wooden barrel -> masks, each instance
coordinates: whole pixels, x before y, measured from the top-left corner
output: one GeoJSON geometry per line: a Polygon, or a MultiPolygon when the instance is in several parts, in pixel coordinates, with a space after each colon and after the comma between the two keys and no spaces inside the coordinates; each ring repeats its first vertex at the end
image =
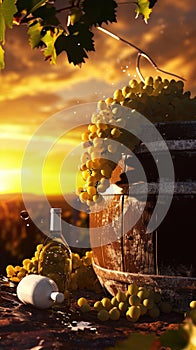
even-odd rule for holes
{"type": "MultiPolygon", "coordinates": [[[[148,184],[147,201],[143,201],[144,194],[138,177],[138,183],[126,184],[126,180],[129,169],[126,173],[118,173],[118,179],[117,184],[123,189],[123,193],[104,196],[106,206],[96,205],[96,210],[90,214],[90,236],[94,262],[94,269],[102,285],[113,295],[120,289],[126,290],[129,283],[134,281],[141,285],[148,284],[162,291],[174,304],[180,308],[196,296],[196,232],[195,225],[196,203],[196,122],[171,122],[156,124],[157,128],[167,143],[173,162],[175,178],[173,195],[170,207],[164,219],[154,231],[147,233],[147,227],[156,204],[159,187],[159,176],[155,160],[145,146],[141,143],[134,151],[145,172],[148,184]],[[98,228],[95,232],[92,228],[98,228]]],[[[164,150],[158,150],[158,159],[164,159],[165,155],[164,150]]],[[[132,167],[132,171],[136,171],[133,166],[132,159],[128,158],[127,165],[132,167]]],[[[117,172],[114,179],[117,180],[117,172]]],[[[138,174],[134,175],[135,180],[138,174]]]]}

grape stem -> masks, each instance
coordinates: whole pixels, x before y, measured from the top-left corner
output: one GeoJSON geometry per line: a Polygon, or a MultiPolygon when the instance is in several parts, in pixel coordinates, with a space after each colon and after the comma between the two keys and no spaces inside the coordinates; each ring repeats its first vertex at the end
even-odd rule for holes
{"type": "Polygon", "coordinates": [[[122,42],[138,51],[136,63],[136,70],[138,75],[141,80],[141,81],[145,82],[145,78],[143,76],[140,69],[140,58],[143,57],[151,64],[156,71],[161,72],[168,75],[178,78],[185,81],[185,79],[178,75],[169,72],[159,68],[152,58],[145,52],[139,48],[135,45],[121,37],[99,26],[95,27],[100,31],[108,35],[117,40],[122,42]]]}
{"type": "Polygon", "coordinates": [[[71,4],[72,5],[67,6],[63,8],[61,8],[57,10],[56,9],[56,13],[60,13],[67,10],[72,9],[74,7],[78,7],[79,9],[80,5],[80,0],[76,0],[76,1],[73,0],[71,4]]]}

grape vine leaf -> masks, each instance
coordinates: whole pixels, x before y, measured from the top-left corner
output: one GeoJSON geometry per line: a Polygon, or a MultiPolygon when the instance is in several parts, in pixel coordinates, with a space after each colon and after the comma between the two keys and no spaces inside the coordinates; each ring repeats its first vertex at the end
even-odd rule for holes
{"type": "Polygon", "coordinates": [[[0,69],[4,69],[5,65],[4,58],[4,51],[1,45],[0,46],[0,69]]]}
{"type": "Polygon", "coordinates": [[[82,20],[87,24],[91,26],[94,25],[96,26],[98,23],[99,27],[104,21],[107,25],[109,20],[110,23],[118,21],[116,19],[116,11],[117,3],[113,0],[84,0],[83,4],[83,8],[84,14],[81,19],[82,20]]]}
{"type": "Polygon", "coordinates": [[[40,22],[41,21],[34,20],[36,21],[29,22],[28,26],[28,30],[27,32],[29,36],[29,42],[32,49],[39,47],[41,39],[41,31],[43,27],[40,22]]]}
{"type": "Polygon", "coordinates": [[[58,55],[63,51],[65,51],[67,54],[68,59],[69,63],[73,63],[75,65],[80,65],[81,63],[85,63],[85,62],[84,58],[88,58],[88,56],[82,45],[77,45],[81,43],[78,42],[77,36],[73,35],[65,35],[64,33],[58,37],[55,43],[55,46],[57,55],[58,55]]]}
{"type": "Polygon", "coordinates": [[[6,26],[10,28],[12,28],[14,14],[17,12],[17,8],[15,4],[15,0],[2,0],[4,1],[0,2],[0,43],[1,41],[4,45],[5,39],[5,32],[6,26]]]}
{"type": "Polygon", "coordinates": [[[94,42],[92,39],[94,35],[88,28],[85,24],[78,22],[73,25],[68,26],[69,33],[72,35],[74,35],[78,42],[77,45],[82,46],[85,50],[90,51],[94,51],[94,42]]]}
{"type": "Polygon", "coordinates": [[[135,18],[139,18],[137,17],[141,14],[143,16],[145,23],[147,23],[149,18],[152,11],[152,9],[155,4],[157,0],[137,0],[137,4],[136,11],[135,9],[136,14],[135,18]]]}
{"type": "Polygon", "coordinates": [[[18,12],[22,12],[22,11],[26,10],[28,14],[35,11],[42,6],[48,1],[46,0],[17,0],[17,6],[18,12]]]}
{"type": "Polygon", "coordinates": [[[33,13],[34,12],[45,4],[48,0],[41,0],[39,1],[34,2],[36,1],[34,1],[32,2],[33,6],[30,11],[33,13]]]}
{"type": "Polygon", "coordinates": [[[45,4],[37,9],[33,12],[34,16],[38,18],[42,18],[42,19],[44,22],[44,24],[53,25],[59,25],[60,22],[56,16],[57,9],[56,11],[56,9],[53,5],[49,4],[45,4]]]}
{"type": "Polygon", "coordinates": [[[55,64],[56,62],[57,53],[56,52],[55,43],[57,39],[63,32],[63,30],[55,27],[53,28],[48,29],[50,30],[46,30],[46,32],[41,38],[41,43],[43,43],[45,44],[45,48],[43,50],[45,60],[50,60],[51,65],[52,64],[55,64]]]}

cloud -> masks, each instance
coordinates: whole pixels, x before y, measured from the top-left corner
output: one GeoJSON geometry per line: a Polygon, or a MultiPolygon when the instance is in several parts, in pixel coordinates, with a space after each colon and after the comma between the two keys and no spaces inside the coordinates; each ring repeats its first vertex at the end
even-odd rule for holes
{"type": "MultiPolygon", "coordinates": [[[[47,94],[55,96],[64,93],[63,102],[70,105],[69,100],[73,100],[74,96],[78,100],[83,99],[86,93],[86,99],[91,99],[106,93],[116,84],[123,82],[136,74],[135,61],[137,53],[133,48],[111,38],[95,29],[94,28],[96,52],[89,53],[89,58],[81,68],[68,64],[67,59],[65,54],[58,57],[57,66],[52,66],[43,60],[42,54],[37,49],[31,50],[28,44],[28,39],[23,28],[15,27],[14,32],[10,30],[7,37],[6,54],[6,69],[2,76],[3,89],[0,100],[12,100],[28,94],[29,97],[38,95],[47,94]],[[122,74],[122,67],[127,64],[130,67],[128,76],[122,74]]],[[[117,24],[110,24],[107,28],[147,52],[155,61],[159,67],[167,70],[172,66],[172,72],[186,77],[194,93],[196,90],[196,84],[193,78],[195,71],[194,67],[195,53],[194,44],[195,32],[193,24],[194,19],[191,8],[193,0],[192,0],[188,7],[184,2],[174,2],[168,0],[163,3],[161,2],[155,5],[148,25],[147,26],[141,18],[134,20],[134,6],[119,5],[118,16],[119,20],[117,24]],[[180,61],[184,64],[181,66],[177,63],[180,61]],[[174,63],[176,57],[176,66],[174,63]]],[[[150,65],[142,64],[144,68],[144,74],[148,75],[150,65]]],[[[157,72],[150,69],[150,72],[157,76],[157,72]]],[[[42,110],[48,111],[46,106],[42,110]]],[[[52,100],[50,105],[53,106],[52,100]]]]}

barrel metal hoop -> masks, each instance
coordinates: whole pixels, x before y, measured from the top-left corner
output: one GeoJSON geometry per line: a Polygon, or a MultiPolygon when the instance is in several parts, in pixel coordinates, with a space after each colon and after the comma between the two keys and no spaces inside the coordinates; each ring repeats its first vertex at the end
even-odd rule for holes
{"type": "MultiPolygon", "coordinates": [[[[166,179],[165,181],[160,183],[154,182],[152,182],[148,183],[148,194],[157,194],[160,192],[164,195],[171,195],[171,190],[174,186],[174,195],[177,194],[183,194],[196,195],[196,181],[184,182],[175,182],[174,184],[166,179]]],[[[140,183],[135,183],[131,185],[130,184],[129,194],[130,196],[146,194],[146,183],[144,183],[138,182],[140,183]]]]}
{"type": "MultiPolygon", "coordinates": [[[[171,151],[178,150],[176,151],[189,150],[193,150],[193,152],[196,148],[196,139],[190,139],[186,140],[182,139],[184,140],[165,140],[165,142],[162,142],[159,140],[152,142],[150,142],[148,143],[149,149],[154,149],[154,152],[163,151],[164,151],[167,144],[168,149],[171,151]],[[166,146],[165,144],[166,142],[166,146]]],[[[137,154],[145,153],[149,152],[148,148],[142,143],[136,147],[135,152],[137,154]]]]}

